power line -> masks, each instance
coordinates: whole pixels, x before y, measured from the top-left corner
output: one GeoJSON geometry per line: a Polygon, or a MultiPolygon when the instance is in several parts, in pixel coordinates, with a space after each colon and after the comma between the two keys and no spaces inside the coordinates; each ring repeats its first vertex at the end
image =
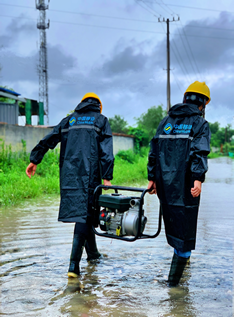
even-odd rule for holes
{"type": "MultiPolygon", "coordinates": [[[[136,4],[143,8],[145,10],[150,13],[155,17],[159,17],[155,15],[156,14],[152,12],[145,7],[141,5],[138,1],[139,0],[135,0],[136,4]]],[[[152,9],[151,8],[151,10],[152,10],[152,9]]],[[[160,16],[161,16],[161,15],[160,14],[160,16]]]]}
{"type": "MultiPolygon", "coordinates": [[[[81,12],[76,12],[61,10],[50,9],[50,12],[55,12],[73,14],[80,15],[84,15],[97,17],[104,18],[114,19],[123,20],[139,22],[150,23],[158,23],[155,21],[143,20],[135,19],[125,18],[121,17],[109,16],[93,14],[89,13],[81,12]]],[[[0,5],[11,6],[15,7],[19,7],[31,9],[34,9],[34,7],[26,6],[17,5],[7,4],[0,3],[0,5]]]]}
{"type": "MultiPolygon", "coordinates": [[[[50,12],[56,12],[72,14],[80,15],[84,15],[97,17],[104,18],[112,19],[123,20],[138,22],[151,23],[157,24],[159,22],[155,21],[143,20],[126,18],[122,17],[111,16],[107,16],[94,14],[82,12],[73,12],[69,11],[59,10],[50,9],[50,12]]],[[[36,8],[28,6],[16,5],[10,4],[0,3],[0,5],[25,8],[32,9],[34,10],[36,8]]],[[[213,29],[227,31],[235,31],[232,29],[222,28],[212,27],[206,26],[207,29],[213,29]]],[[[156,17],[156,15],[152,12],[148,10],[145,7],[141,6],[139,2],[135,2],[139,5],[144,9],[156,17]]],[[[204,28],[206,28],[202,26],[192,25],[187,25],[187,27],[204,28]]],[[[173,13],[174,11],[170,9],[173,13]]],[[[177,15],[176,12],[175,15],[177,15]]]]}
{"type": "Polygon", "coordinates": [[[176,83],[178,87],[182,94],[182,96],[184,92],[183,92],[181,88],[182,86],[176,75],[174,73],[172,69],[172,73],[176,81],[176,83]]]}
{"type": "MultiPolygon", "coordinates": [[[[168,7],[170,11],[171,11],[173,15],[177,15],[174,11],[163,2],[163,0],[161,0],[162,4],[167,7],[168,7]]],[[[156,4],[158,2],[155,0],[156,4]]],[[[159,3],[159,5],[160,5],[160,4],[159,3]]]]}
{"type": "MultiPolygon", "coordinates": [[[[106,26],[96,25],[92,25],[80,23],[67,22],[52,20],[50,20],[50,22],[62,24],[77,25],[82,26],[95,27],[109,29],[114,29],[121,30],[132,31],[139,32],[152,33],[156,34],[158,33],[163,34],[163,32],[156,31],[140,30],[135,29],[121,28],[106,26]]],[[[0,16],[11,18],[22,19],[30,20],[34,21],[38,21],[36,19],[23,17],[17,17],[13,16],[5,15],[0,14],[0,16]]]]}
{"type": "Polygon", "coordinates": [[[189,45],[188,39],[183,27],[182,28],[183,32],[188,45],[189,50],[191,54],[193,60],[196,68],[196,70],[200,77],[201,77],[200,71],[199,70],[197,66],[197,64],[192,51],[191,48],[190,43],[189,45]]]}
{"type": "MultiPolygon", "coordinates": [[[[184,41],[182,37],[182,34],[179,32],[180,37],[184,47],[184,49],[187,55],[189,61],[193,70],[193,72],[195,72],[196,73],[194,68],[194,64],[193,66],[192,61],[190,57],[186,46],[184,41]]],[[[179,28],[178,29],[179,31],[179,28]]]]}
{"type": "Polygon", "coordinates": [[[147,4],[144,0],[136,0],[136,3],[138,3],[138,1],[140,1],[144,3],[147,7],[155,13],[159,15],[158,16],[162,17],[161,16],[161,14],[153,9],[152,7],[147,4]]]}
{"type": "MultiPolygon", "coordinates": [[[[223,12],[223,11],[231,13],[235,13],[233,11],[223,10],[219,10],[208,8],[195,7],[187,6],[180,5],[176,4],[167,3],[164,5],[169,6],[181,7],[191,9],[203,10],[208,11],[223,12]]],[[[143,2],[150,3],[154,3],[151,1],[146,0],[143,2]]],[[[156,4],[160,4],[156,1],[155,2],[156,4]]]]}
{"type": "MultiPolygon", "coordinates": [[[[186,8],[191,9],[203,10],[208,11],[221,12],[226,11],[224,12],[234,13],[233,11],[225,10],[218,10],[209,8],[193,7],[180,5],[176,4],[164,3],[165,6],[170,6],[186,8]]],[[[26,8],[35,9],[34,7],[18,5],[14,4],[0,3],[0,5],[3,5],[17,7],[22,7],[26,8]]],[[[64,13],[73,13],[75,12],[70,12],[66,11],[50,9],[50,11],[56,11],[64,13]]],[[[153,3],[152,1],[148,1],[146,0],[142,2],[149,3],[153,3]]],[[[156,0],[155,3],[161,5],[161,3],[158,3],[156,0]]],[[[79,13],[82,14],[87,14],[85,13],[79,13]]],[[[104,17],[106,16],[101,16],[104,17]]],[[[114,18],[116,17],[111,17],[114,18]]]]}
{"type": "MultiPolygon", "coordinates": [[[[80,23],[67,22],[52,20],[50,20],[50,22],[62,24],[77,25],[82,26],[95,27],[108,29],[112,29],[129,31],[140,32],[156,34],[162,34],[164,33],[159,31],[143,30],[136,29],[120,28],[108,26],[96,25],[92,25],[80,23]]],[[[198,35],[193,35],[187,34],[188,37],[192,37],[209,38],[219,39],[226,40],[234,40],[233,38],[219,37],[208,36],[198,35]]],[[[5,15],[0,14],[0,16],[10,18],[20,19],[24,19],[28,20],[37,21],[37,20],[32,18],[20,17],[5,15]]],[[[178,35],[180,34],[178,33],[174,33],[178,35]]]]}
{"type": "Polygon", "coordinates": [[[171,40],[171,44],[173,44],[172,46],[173,52],[175,56],[182,71],[186,76],[188,81],[191,81],[185,65],[184,62],[183,62],[180,54],[174,40],[171,40]],[[176,55],[175,48],[177,52],[177,53],[176,55]],[[178,58],[179,56],[179,60],[178,58]]]}
{"type": "Polygon", "coordinates": [[[208,8],[210,9],[205,8],[195,7],[186,6],[171,4],[166,4],[169,5],[177,7],[181,7],[191,9],[203,10],[204,12],[204,10],[207,11],[221,12],[226,11],[224,12],[234,13],[233,11],[223,10],[219,10],[208,8]]]}
{"type": "Polygon", "coordinates": [[[163,7],[164,4],[162,0],[162,4],[158,3],[155,1],[161,8],[169,14],[171,15],[175,15],[175,13],[170,9],[172,12],[173,13],[169,12],[169,10],[163,7]]]}

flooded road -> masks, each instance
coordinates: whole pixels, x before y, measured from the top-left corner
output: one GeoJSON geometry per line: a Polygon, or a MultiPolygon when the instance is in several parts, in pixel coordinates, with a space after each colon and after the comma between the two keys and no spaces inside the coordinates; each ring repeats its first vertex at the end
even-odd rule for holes
{"type": "MultiPolygon", "coordinates": [[[[206,182],[203,185],[198,223],[196,250],[192,252],[191,260],[178,287],[169,289],[166,282],[170,266],[173,250],[166,242],[163,225],[160,234],[157,238],[127,242],[97,236],[98,248],[104,256],[97,264],[87,264],[85,251],[81,263],[81,276],[77,279],[68,279],[67,275],[73,232],[73,224],[64,224],[57,221],[59,200],[56,196],[42,201],[32,200],[18,207],[1,210],[0,229],[0,316],[35,317],[65,316],[82,317],[92,316],[97,317],[166,317],[170,316],[183,317],[234,317],[234,288],[233,284],[234,236],[234,179],[233,160],[226,158],[210,159],[206,182]]],[[[153,234],[157,228],[159,203],[156,197],[146,194],[145,199],[145,211],[148,221],[145,232],[153,234]]]]}

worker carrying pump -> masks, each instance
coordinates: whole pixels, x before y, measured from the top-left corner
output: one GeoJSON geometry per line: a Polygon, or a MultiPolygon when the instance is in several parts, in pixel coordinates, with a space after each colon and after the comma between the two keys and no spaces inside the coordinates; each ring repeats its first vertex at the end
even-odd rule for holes
{"type": "Polygon", "coordinates": [[[87,261],[98,259],[101,255],[97,248],[95,235],[92,229],[92,224],[91,217],[92,213],[93,193],[95,188],[101,184],[101,177],[105,186],[112,186],[110,181],[113,177],[113,168],[114,162],[112,132],[107,118],[101,114],[102,110],[102,104],[99,97],[94,93],[85,94],[73,113],[66,117],[47,135],[38,143],[32,151],[30,157],[30,163],[26,170],[26,174],[31,178],[35,173],[38,164],[42,161],[43,157],[48,150],[54,148],[60,141],[60,189],[61,199],[58,220],[64,222],[75,222],[74,234],[68,274],[69,277],[77,277],[80,273],[80,269],[79,265],[84,247],[87,253],[87,261]]]}
{"type": "Polygon", "coordinates": [[[201,117],[205,112],[205,107],[210,101],[210,91],[205,82],[200,82],[196,81],[190,85],[186,90],[183,99],[183,103],[177,104],[170,108],[168,115],[162,120],[157,129],[156,135],[152,139],[148,162],[148,189],[152,189],[151,194],[156,193],[159,198],[165,226],[165,231],[168,244],[174,248],[174,253],[168,278],[169,286],[176,286],[179,282],[186,264],[189,260],[191,254],[191,250],[195,249],[198,212],[200,199],[201,185],[205,179],[205,174],[208,169],[207,160],[207,156],[210,152],[210,135],[209,124],[205,119],[201,117]]]}

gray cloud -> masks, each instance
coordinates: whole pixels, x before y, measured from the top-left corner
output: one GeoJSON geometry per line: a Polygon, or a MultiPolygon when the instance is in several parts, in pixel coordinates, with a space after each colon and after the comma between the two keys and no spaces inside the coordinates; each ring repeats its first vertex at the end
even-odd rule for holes
{"type": "MultiPolygon", "coordinates": [[[[119,40],[110,48],[104,47],[103,53],[94,60],[95,50],[89,52],[89,44],[86,48],[87,57],[82,56],[83,48],[74,42],[74,50],[68,52],[63,44],[59,45],[52,45],[48,42],[49,105],[50,109],[50,124],[55,124],[71,110],[76,106],[86,92],[93,91],[99,95],[104,106],[104,114],[108,117],[112,117],[116,114],[123,115],[130,124],[134,123],[133,118],[138,116],[152,106],[162,104],[166,106],[166,58],[166,39],[159,41],[153,37],[139,40],[135,35],[129,41],[121,34],[119,40]],[[81,55],[86,64],[81,66],[81,55]]],[[[218,30],[218,28],[233,29],[233,15],[228,13],[221,13],[216,19],[191,21],[183,27],[179,22],[177,31],[171,27],[171,98],[172,104],[182,102],[182,94],[191,81],[198,79],[189,59],[193,56],[202,77],[211,78],[210,86],[212,99],[210,113],[215,110],[220,115],[221,109],[233,109],[233,41],[213,38],[224,37],[233,37],[232,32],[218,30]],[[180,57],[176,56],[178,51],[180,57]],[[179,31],[183,36],[178,35],[179,31]],[[187,39],[184,34],[188,34],[187,39]]],[[[38,62],[38,51],[33,50],[26,52],[24,56],[19,56],[18,52],[13,50],[13,46],[28,37],[35,43],[38,39],[38,33],[34,22],[22,20],[10,23],[5,34],[0,36],[0,44],[4,45],[4,49],[0,49],[0,62],[3,68],[0,74],[2,84],[7,86],[7,82],[15,83],[16,92],[18,83],[23,80],[27,80],[37,84],[38,80],[37,68],[38,62]]],[[[131,14],[136,9],[127,0],[125,10],[131,14]]],[[[27,87],[24,92],[19,92],[26,96],[27,87]]],[[[36,90],[34,99],[39,95],[36,90]]]]}
{"type": "Polygon", "coordinates": [[[32,37],[37,37],[37,33],[36,22],[35,22],[31,20],[27,20],[28,17],[24,14],[20,14],[18,18],[13,18],[7,27],[6,34],[0,36],[0,41],[2,48],[6,49],[7,48],[12,47],[12,45],[18,41],[23,34],[24,37],[27,33],[27,38],[32,37]]]}
{"type": "Polygon", "coordinates": [[[181,35],[176,35],[176,31],[172,37],[173,43],[172,65],[179,65],[179,61],[183,61],[184,66],[180,65],[181,68],[186,68],[187,72],[192,73],[197,69],[202,70],[209,70],[224,69],[233,63],[233,32],[225,29],[233,29],[234,20],[232,14],[227,12],[222,12],[217,19],[191,21],[184,27],[178,31],[181,35]],[[179,59],[177,52],[180,52],[181,59],[179,59]],[[191,51],[189,48],[190,45],[191,51]]]}
{"type": "Polygon", "coordinates": [[[146,57],[144,54],[140,53],[135,53],[133,47],[126,47],[122,52],[118,52],[113,58],[108,61],[104,63],[103,67],[104,73],[110,76],[115,75],[119,75],[119,73],[125,73],[130,71],[137,72],[141,71],[144,67],[146,63],[146,57]]]}
{"type": "Polygon", "coordinates": [[[62,76],[66,76],[66,74],[76,66],[76,61],[77,59],[71,55],[67,54],[64,52],[62,47],[58,45],[54,46],[48,45],[48,63],[49,67],[48,69],[49,75],[51,79],[59,79],[64,77],[62,76]]]}

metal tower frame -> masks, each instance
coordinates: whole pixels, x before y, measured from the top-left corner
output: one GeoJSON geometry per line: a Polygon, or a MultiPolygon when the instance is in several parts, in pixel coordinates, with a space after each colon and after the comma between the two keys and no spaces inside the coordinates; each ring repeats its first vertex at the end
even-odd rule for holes
{"type": "MultiPolygon", "coordinates": [[[[49,7],[49,5],[46,5],[44,0],[35,0],[36,8],[37,9],[39,10],[40,14],[39,19],[37,23],[37,28],[39,29],[40,35],[40,41],[39,62],[38,68],[39,78],[39,102],[43,102],[47,118],[47,124],[49,124],[49,114],[48,93],[48,82],[47,61],[47,48],[46,33],[46,29],[48,29],[50,25],[50,19],[46,24],[46,11],[49,7]]],[[[50,0],[48,0],[49,4],[50,0]]]]}

